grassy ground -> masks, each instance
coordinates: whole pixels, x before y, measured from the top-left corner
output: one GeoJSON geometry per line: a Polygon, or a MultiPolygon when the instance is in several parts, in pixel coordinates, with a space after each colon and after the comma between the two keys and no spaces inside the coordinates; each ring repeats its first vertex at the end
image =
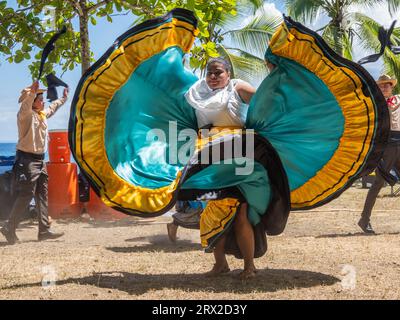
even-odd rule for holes
{"type": "Polygon", "coordinates": [[[232,257],[227,258],[233,272],[211,280],[202,275],[213,265],[213,255],[202,252],[199,242],[198,231],[179,229],[179,238],[176,244],[169,243],[166,232],[166,224],[171,218],[141,219],[129,218],[116,222],[55,221],[54,228],[58,231],[64,231],[66,236],[58,240],[43,242],[36,242],[37,225],[25,222],[17,233],[23,243],[10,247],[0,237],[0,299],[400,299],[400,198],[389,197],[390,188],[385,188],[377,201],[373,215],[372,222],[378,234],[374,236],[364,236],[356,226],[367,190],[352,187],[338,199],[323,207],[307,212],[292,212],[285,232],[280,236],[268,238],[269,249],[266,255],[256,260],[256,264],[260,271],[255,279],[243,282],[237,278],[243,263],[232,257]]]}

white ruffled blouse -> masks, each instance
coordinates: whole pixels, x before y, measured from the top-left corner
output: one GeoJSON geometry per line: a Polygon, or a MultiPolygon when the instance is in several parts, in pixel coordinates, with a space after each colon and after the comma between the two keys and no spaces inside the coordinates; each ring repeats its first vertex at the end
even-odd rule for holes
{"type": "Polygon", "coordinates": [[[245,123],[248,107],[242,100],[235,88],[237,84],[244,81],[237,79],[231,79],[225,88],[213,90],[208,86],[205,79],[201,79],[196,82],[188,91],[185,95],[187,101],[195,110],[199,128],[209,125],[225,127],[223,126],[238,126],[243,127],[245,123]]]}

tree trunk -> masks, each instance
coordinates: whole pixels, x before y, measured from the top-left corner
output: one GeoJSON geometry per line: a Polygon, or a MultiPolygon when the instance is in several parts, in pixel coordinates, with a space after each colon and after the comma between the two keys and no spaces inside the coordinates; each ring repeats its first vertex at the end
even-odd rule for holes
{"type": "Polygon", "coordinates": [[[343,9],[343,5],[339,0],[339,6],[334,22],[334,29],[335,27],[334,36],[334,42],[335,40],[334,48],[335,52],[342,56],[344,56],[344,38],[345,34],[344,27],[344,14],[342,10],[343,9]]]}
{"type": "Polygon", "coordinates": [[[90,50],[89,37],[88,26],[89,14],[87,10],[86,4],[86,0],[80,0],[79,2],[82,9],[82,12],[84,14],[79,16],[80,28],[81,54],[82,62],[81,66],[82,68],[82,75],[89,69],[90,65],[90,50]]]}
{"type": "Polygon", "coordinates": [[[344,49],[343,45],[344,39],[344,32],[342,24],[342,20],[341,22],[338,18],[336,18],[333,24],[334,26],[334,31],[333,29],[334,35],[333,34],[334,41],[333,48],[336,53],[342,56],[344,55],[344,49]]]}

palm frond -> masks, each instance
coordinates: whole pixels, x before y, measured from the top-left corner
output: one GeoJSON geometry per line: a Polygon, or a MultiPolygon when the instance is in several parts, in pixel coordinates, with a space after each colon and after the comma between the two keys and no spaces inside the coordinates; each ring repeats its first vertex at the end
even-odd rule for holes
{"type": "Polygon", "coordinates": [[[247,57],[251,59],[254,59],[265,65],[265,59],[263,58],[261,58],[248,52],[244,51],[243,50],[239,48],[233,47],[224,46],[225,49],[230,52],[235,52],[239,55],[245,57],[247,57]]]}
{"type": "Polygon", "coordinates": [[[343,57],[344,57],[349,60],[353,60],[353,51],[352,47],[353,47],[351,36],[348,32],[343,38],[343,48],[342,46],[343,53],[343,57]]]}
{"type": "MultiPolygon", "coordinates": [[[[358,32],[360,36],[360,41],[364,49],[368,50],[372,50],[374,52],[379,52],[381,45],[378,39],[378,32],[381,25],[373,19],[369,17],[359,13],[356,14],[359,23],[359,27],[358,32]]],[[[395,55],[386,47],[383,57],[384,67],[384,72],[396,77],[396,78],[400,79],[400,55],[395,55]]],[[[400,28],[394,28],[391,38],[391,42],[395,45],[400,45],[400,28]]],[[[400,91],[400,87],[398,84],[395,90],[399,93],[400,91]]]]}
{"type": "Polygon", "coordinates": [[[239,7],[246,6],[252,9],[252,14],[255,14],[257,11],[258,10],[262,9],[264,5],[264,1],[262,0],[238,0],[237,2],[237,6],[239,7]]]}
{"type": "Polygon", "coordinates": [[[268,47],[269,40],[276,30],[282,21],[282,17],[263,15],[255,15],[242,29],[230,30],[223,35],[235,46],[262,59],[268,47]]]}
{"type": "Polygon", "coordinates": [[[218,16],[216,20],[216,24],[226,30],[232,29],[236,27],[249,16],[254,15],[259,8],[259,2],[263,2],[260,0],[238,0],[236,7],[236,14],[234,15],[230,12],[224,12],[219,16],[218,16]]]}
{"type": "Polygon", "coordinates": [[[400,0],[387,0],[388,5],[388,9],[391,15],[393,16],[397,15],[396,14],[400,9],[400,0]]]}
{"type": "Polygon", "coordinates": [[[400,45],[400,27],[396,27],[398,28],[394,28],[391,39],[393,44],[398,45],[400,45]]]}
{"type": "Polygon", "coordinates": [[[361,13],[355,13],[355,18],[358,23],[357,33],[359,36],[359,40],[363,48],[366,50],[377,52],[380,48],[380,43],[378,39],[378,34],[380,26],[378,22],[371,18],[361,13]]]}
{"type": "Polygon", "coordinates": [[[288,15],[300,21],[305,23],[314,21],[314,20],[318,15],[325,1],[321,0],[286,0],[286,7],[288,15]]]}
{"type": "Polygon", "coordinates": [[[352,44],[352,40],[350,36],[351,29],[343,34],[339,34],[338,29],[331,22],[323,28],[322,37],[333,50],[340,55],[346,58],[351,60],[353,56],[352,44]]]}
{"type": "MultiPolygon", "coordinates": [[[[383,60],[384,60],[384,71],[385,73],[395,77],[395,78],[400,79],[400,57],[395,55],[388,49],[386,49],[385,52],[383,60]]],[[[395,93],[398,94],[400,93],[400,84],[397,84],[397,85],[394,90],[395,93]]]]}
{"type": "Polygon", "coordinates": [[[227,29],[227,30],[231,29],[240,24],[240,22],[244,20],[245,19],[250,15],[247,13],[241,7],[241,9],[237,11],[235,15],[229,12],[225,12],[220,15],[216,20],[216,24],[223,29],[227,29]]]}
{"type": "Polygon", "coordinates": [[[322,37],[325,41],[333,50],[334,46],[333,30],[332,26],[329,22],[323,29],[323,31],[321,35],[322,37]]]}
{"type": "MultiPolygon", "coordinates": [[[[388,2],[387,1],[387,0],[346,0],[345,2],[345,6],[356,5],[360,5],[367,8],[372,8],[377,5],[388,2]]],[[[399,0],[394,0],[397,1],[399,0]]],[[[389,0],[390,1],[392,0],[389,0]]]]}
{"type": "Polygon", "coordinates": [[[248,19],[247,23],[242,28],[260,29],[268,31],[273,33],[282,21],[282,16],[280,15],[276,15],[271,13],[261,12],[262,11],[258,12],[248,19]]]}
{"type": "Polygon", "coordinates": [[[219,51],[220,55],[227,59],[231,63],[232,67],[232,77],[241,79],[250,83],[254,86],[257,87],[266,76],[268,72],[263,60],[238,50],[234,52],[221,45],[216,49],[219,51]]]}

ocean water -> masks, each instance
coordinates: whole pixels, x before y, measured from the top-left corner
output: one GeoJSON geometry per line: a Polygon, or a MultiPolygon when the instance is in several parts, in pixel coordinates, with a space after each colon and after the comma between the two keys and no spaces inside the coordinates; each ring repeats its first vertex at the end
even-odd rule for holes
{"type": "MultiPolygon", "coordinates": [[[[16,150],[16,143],[0,143],[0,156],[2,157],[6,157],[15,156],[16,150]]],[[[12,166],[4,166],[0,165],[0,174],[4,173],[6,171],[11,170],[12,166]]],[[[46,152],[45,160],[47,161],[48,159],[48,155],[46,152]]]]}
{"type": "Polygon", "coordinates": [[[11,156],[15,155],[16,145],[16,143],[0,143],[0,156],[11,156]]]}
{"type": "MultiPolygon", "coordinates": [[[[16,144],[17,143],[0,143],[0,156],[2,157],[6,157],[15,156],[16,144]]],[[[6,171],[11,170],[12,166],[6,166],[0,165],[0,174],[4,173],[6,171]]]]}

